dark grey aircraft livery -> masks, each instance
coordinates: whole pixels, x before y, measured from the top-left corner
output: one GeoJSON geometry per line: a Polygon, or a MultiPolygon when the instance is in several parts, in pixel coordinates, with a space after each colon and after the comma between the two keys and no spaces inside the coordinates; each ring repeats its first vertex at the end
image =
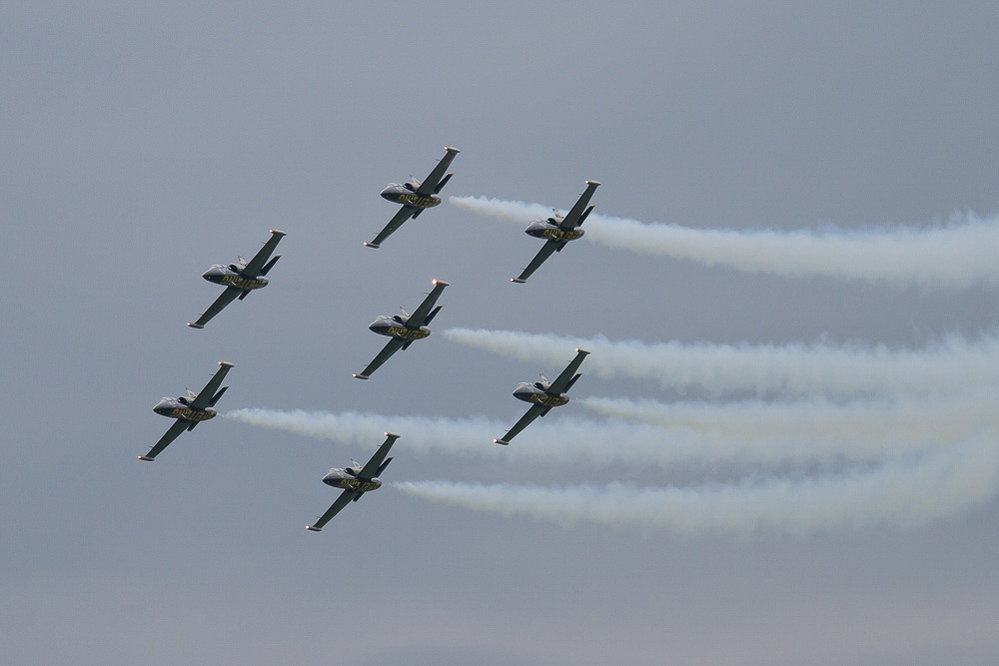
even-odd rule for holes
{"type": "Polygon", "coordinates": [[[158,414],[177,420],[158,442],[150,450],[146,455],[139,455],[138,459],[146,461],[154,461],[157,456],[185,430],[193,430],[200,422],[214,418],[217,414],[214,407],[229,387],[225,386],[219,388],[227,373],[234,364],[224,361],[218,361],[220,368],[197,396],[189,389],[187,395],[175,398],[169,397],[162,398],[153,409],[158,414]]]}
{"type": "Polygon", "coordinates": [[[537,220],[531,223],[525,231],[530,236],[539,238],[548,239],[530,263],[517,278],[510,278],[513,283],[524,283],[547,258],[554,252],[560,252],[568,242],[578,239],[584,235],[584,230],[579,228],[595,206],[587,205],[596,188],[601,184],[596,180],[586,180],[587,188],[569,212],[563,217],[556,213],[553,217],[537,220]]]}
{"type": "Polygon", "coordinates": [[[330,508],[312,525],[306,525],[307,530],[318,532],[349,503],[358,501],[364,493],[378,489],[382,484],[378,478],[392,460],[392,457],[385,458],[399,435],[386,432],[386,440],[366,464],[361,468],[354,460],[350,468],[333,468],[323,477],[323,482],[335,488],[340,488],[344,490],[330,508]]]}
{"type": "Polygon", "coordinates": [[[353,374],[354,378],[367,380],[375,370],[400,349],[405,350],[416,340],[423,339],[430,335],[430,331],[427,327],[443,306],[434,304],[448,283],[435,278],[432,282],[434,287],[417,309],[410,315],[403,310],[402,314],[393,316],[381,315],[368,327],[372,332],[392,338],[362,372],[353,374]]]}
{"type": "Polygon", "coordinates": [[[268,280],[264,277],[279,259],[280,255],[268,260],[285,232],[277,230],[270,230],[272,236],[247,264],[241,256],[236,264],[214,264],[203,274],[203,278],[215,284],[226,286],[226,289],[199,318],[196,322],[187,322],[188,327],[202,329],[207,322],[238,297],[241,301],[253,290],[263,288],[268,284],[268,280]]]}
{"type": "Polygon", "coordinates": [[[569,402],[568,391],[582,375],[576,372],[589,351],[576,348],[577,355],[554,381],[550,383],[542,374],[541,381],[535,382],[523,382],[518,385],[513,394],[516,398],[533,404],[522,418],[500,439],[493,439],[496,444],[508,445],[511,439],[524,429],[539,416],[545,416],[552,408],[564,405],[569,402]]]}
{"type": "Polygon", "coordinates": [[[380,244],[408,220],[417,218],[425,209],[437,206],[441,203],[440,193],[453,174],[444,175],[459,150],[451,147],[445,147],[445,155],[422,183],[415,179],[403,184],[391,183],[380,193],[386,200],[403,205],[396,214],[371,242],[364,242],[365,247],[379,248],[380,244]]]}

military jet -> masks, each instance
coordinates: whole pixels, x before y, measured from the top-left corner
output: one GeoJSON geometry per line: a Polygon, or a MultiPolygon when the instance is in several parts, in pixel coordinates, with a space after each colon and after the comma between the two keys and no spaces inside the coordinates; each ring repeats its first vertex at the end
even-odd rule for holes
{"type": "Polygon", "coordinates": [[[380,193],[382,197],[394,203],[402,204],[402,208],[396,214],[371,242],[364,242],[365,247],[376,248],[410,218],[416,219],[425,209],[437,206],[441,203],[440,193],[453,174],[444,175],[454,157],[460,151],[452,147],[445,147],[446,154],[423,182],[415,179],[403,184],[391,183],[380,193]]]}
{"type": "Polygon", "coordinates": [[[595,206],[587,205],[595,190],[601,184],[594,180],[586,180],[587,188],[566,216],[562,217],[556,211],[554,216],[532,222],[525,231],[529,236],[548,239],[530,263],[517,278],[511,278],[511,282],[518,283],[524,283],[547,258],[554,252],[560,252],[569,241],[576,240],[584,235],[584,231],[579,228],[595,206]]]}
{"type": "Polygon", "coordinates": [[[268,260],[280,240],[287,233],[277,230],[270,230],[272,236],[247,264],[240,256],[238,262],[226,265],[218,264],[213,265],[203,274],[203,278],[213,283],[228,287],[199,318],[196,322],[188,322],[187,326],[197,329],[203,329],[204,325],[237,297],[242,301],[251,290],[263,288],[269,283],[264,277],[279,259],[280,255],[268,260]]]}
{"type": "Polygon", "coordinates": [[[356,461],[352,461],[352,466],[347,468],[333,468],[323,477],[323,482],[335,488],[342,488],[343,492],[323,515],[312,525],[306,525],[307,530],[318,532],[351,501],[356,502],[364,493],[378,489],[382,484],[378,477],[393,459],[392,457],[385,458],[393,444],[399,435],[386,432],[386,440],[364,466],[360,467],[356,461]]]}
{"type": "Polygon", "coordinates": [[[185,430],[193,430],[200,422],[214,418],[218,414],[213,408],[229,387],[225,386],[218,388],[233,364],[225,361],[218,361],[220,368],[197,396],[188,388],[187,395],[175,398],[169,397],[162,398],[153,409],[158,414],[178,420],[150,450],[146,455],[139,455],[138,459],[146,461],[154,461],[156,457],[185,430]]]}
{"type": "Polygon", "coordinates": [[[544,416],[554,407],[565,405],[569,402],[568,391],[580,377],[582,373],[575,373],[589,351],[576,348],[577,355],[554,381],[550,383],[542,374],[541,381],[531,383],[526,381],[519,384],[513,394],[516,398],[533,404],[522,418],[500,439],[493,439],[496,444],[508,445],[511,439],[525,428],[539,416],[544,416]]]}
{"type": "Polygon", "coordinates": [[[353,374],[354,378],[365,380],[381,365],[400,349],[405,350],[416,340],[423,339],[430,335],[430,331],[427,327],[443,306],[439,305],[434,307],[437,300],[448,283],[437,279],[431,282],[435,286],[412,315],[403,310],[402,314],[393,316],[381,315],[369,326],[370,330],[378,334],[387,336],[392,338],[362,372],[353,374]]]}

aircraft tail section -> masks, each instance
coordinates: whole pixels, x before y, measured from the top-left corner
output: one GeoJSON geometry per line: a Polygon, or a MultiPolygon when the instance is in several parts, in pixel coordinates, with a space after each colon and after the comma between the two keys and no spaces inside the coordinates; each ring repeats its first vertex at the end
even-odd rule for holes
{"type": "Polygon", "coordinates": [[[440,192],[448,182],[453,175],[453,173],[449,173],[445,175],[434,189],[434,194],[439,194],[440,192]]]}
{"type": "Polygon", "coordinates": [[[394,458],[395,457],[388,457],[378,468],[375,475],[376,477],[380,476],[394,458]]]}
{"type": "Polygon", "coordinates": [[[429,325],[429,324],[441,309],[444,305],[437,305],[427,316],[424,321],[422,325],[429,325]]]}
{"type": "Polygon", "coordinates": [[[219,400],[229,387],[230,386],[223,386],[210,400],[208,404],[209,407],[214,407],[219,400]]]}
{"type": "Polygon", "coordinates": [[[576,373],[570,380],[567,384],[565,390],[562,392],[568,392],[574,384],[582,375],[582,373],[576,373]]]}
{"type": "Polygon", "coordinates": [[[579,219],[577,226],[581,226],[593,209],[594,209],[595,205],[590,205],[582,214],[579,219]]]}
{"type": "Polygon", "coordinates": [[[418,218],[421,213],[426,209],[423,208],[417,208],[413,214],[412,213],[412,218],[414,219],[418,218]]]}
{"type": "Polygon", "coordinates": [[[244,290],[239,294],[238,298],[239,300],[243,300],[250,292],[250,290],[244,290]]]}
{"type": "Polygon", "coordinates": [[[198,424],[198,422],[191,422],[187,427],[187,432],[193,431],[193,430],[198,424]]]}
{"type": "Polygon", "coordinates": [[[276,263],[281,257],[281,255],[277,255],[270,260],[260,271],[259,275],[266,275],[268,272],[276,263]]]}

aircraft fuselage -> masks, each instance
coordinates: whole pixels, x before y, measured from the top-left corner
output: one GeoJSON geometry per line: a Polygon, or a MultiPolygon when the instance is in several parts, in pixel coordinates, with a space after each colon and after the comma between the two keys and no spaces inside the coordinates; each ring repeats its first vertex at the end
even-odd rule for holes
{"type": "Polygon", "coordinates": [[[383,315],[378,317],[369,327],[370,330],[378,334],[405,340],[417,340],[425,338],[430,335],[430,330],[424,326],[417,328],[409,328],[403,323],[394,318],[383,315]]]}
{"type": "Polygon", "coordinates": [[[178,419],[191,422],[199,422],[209,420],[213,418],[218,414],[214,408],[194,409],[183,403],[180,399],[174,398],[164,398],[152,409],[158,414],[170,418],[178,419]]]}
{"type": "Polygon", "coordinates": [[[375,490],[381,487],[382,483],[376,478],[364,480],[358,478],[341,468],[331,468],[323,479],[324,483],[336,488],[361,492],[367,492],[375,490]]]}
{"type": "Polygon", "coordinates": [[[404,185],[395,183],[391,183],[381,192],[381,196],[388,201],[395,203],[422,209],[427,208],[431,208],[440,205],[441,201],[441,197],[435,194],[425,195],[418,194],[404,185]]]}
{"type": "Polygon", "coordinates": [[[584,229],[578,228],[567,230],[562,229],[550,219],[548,220],[538,220],[530,224],[524,232],[533,237],[549,240],[564,241],[566,242],[578,239],[584,235],[584,229]]]}
{"type": "Polygon", "coordinates": [[[226,265],[216,264],[203,274],[203,278],[212,283],[228,287],[234,287],[245,291],[263,288],[268,284],[268,280],[261,276],[253,278],[248,278],[241,275],[241,271],[246,267],[238,264],[226,265]]]}
{"type": "Polygon", "coordinates": [[[570,400],[568,395],[564,393],[552,395],[535,384],[523,383],[513,392],[513,396],[523,401],[547,407],[554,407],[566,405],[570,400]]]}

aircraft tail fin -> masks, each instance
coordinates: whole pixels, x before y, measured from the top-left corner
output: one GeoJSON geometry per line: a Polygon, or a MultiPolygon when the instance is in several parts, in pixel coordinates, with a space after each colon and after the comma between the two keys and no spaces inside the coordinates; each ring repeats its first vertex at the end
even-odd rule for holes
{"type": "Polygon", "coordinates": [[[214,407],[219,400],[229,387],[230,386],[223,386],[211,399],[208,404],[210,407],[214,407]]]}
{"type": "Polygon", "coordinates": [[[259,275],[266,275],[268,272],[276,263],[281,257],[281,255],[277,255],[270,260],[260,271],[259,275]]]}
{"type": "Polygon", "coordinates": [[[434,194],[438,194],[444,187],[453,175],[453,173],[449,173],[444,176],[434,189],[434,194]]]}

